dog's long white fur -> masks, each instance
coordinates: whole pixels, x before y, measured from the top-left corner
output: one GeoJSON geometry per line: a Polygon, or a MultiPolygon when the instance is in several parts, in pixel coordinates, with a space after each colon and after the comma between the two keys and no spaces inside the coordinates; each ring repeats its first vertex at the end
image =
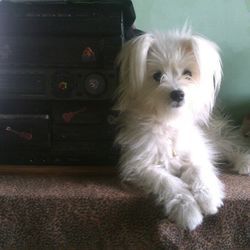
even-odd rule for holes
{"type": "Polygon", "coordinates": [[[144,34],[132,40],[125,44],[117,60],[120,67],[120,81],[115,108],[120,112],[119,122],[120,128],[116,140],[121,146],[120,170],[122,179],[132,182],[143,189],[146,193],[155,195],[157,203],[162,204],[166,215],[182,227],[193,230],[203,221],[203,215],[214,214],[223,203],[224,192],[223,185],[219,178],[214,164],[225,157],[234,164],[234,168],[241,174],[250,174],[250,155],[239,143],[238,137],[225,120],[215,118],[211,116],[220,86],[222,73],[220,56],[216,44],[200,36],[192,35],[191,30],[184,30],[164,33],[144,34]],[[184,100],[178,103],[170,97],[173,90],[181,90],[184,94],[184,100]],[[161,72],[161,79],[157,81],[154,77],[155,72],[161,72]],[[186,70],[192,71],[192,76],[184,74],[186,70]]]}

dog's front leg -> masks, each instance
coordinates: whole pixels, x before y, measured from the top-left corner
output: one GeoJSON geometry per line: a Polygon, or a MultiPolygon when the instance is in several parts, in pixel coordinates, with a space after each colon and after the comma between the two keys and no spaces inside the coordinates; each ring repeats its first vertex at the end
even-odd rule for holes
{"type": "Polygon", "coordinates": [[[186,168],[186,170],[182,173],[181,178],[189,187],[189,188],[204,214],[213,214],[217,213],[219,207],[223,205],[222,199],[224,198],[223,185],[217,176],[216,170],[209,160],[207,160],[205,156],[201,157],[195,157],[196,159],[190,162],[190,163],[186,168]],[[198,158],[201,159],[197,162],[198,158]]]}
{"type": "Polygon", "coordinates": [[[158,202],[163,205],[166,215],[168,215],[170,219],[175,221],[177,224],[183,228],[187,228],[191,230],[195,229],[202,221],[202,215],[199,206],[195,200],[192,194],[188,189],[188,186],[179,178],[171,174],[163,167],[159,165],[153,164],[149,164],[145,165],[145,161],[141,159],[129,159],[126,157],[126,161],[123,157],[123,163],[121,166],[122,172],[121,172],[123,179],[130,181],[139,186],[147,193],[153,194],[157,199],[158,202]]]}

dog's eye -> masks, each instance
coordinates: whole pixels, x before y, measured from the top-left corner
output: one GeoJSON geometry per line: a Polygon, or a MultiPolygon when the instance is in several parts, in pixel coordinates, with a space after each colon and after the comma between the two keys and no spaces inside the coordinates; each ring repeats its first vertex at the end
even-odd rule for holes
{"type": "Polygon", "coordinates": [[[184,75],[186,79],[190,79],[192,76],[192,72],[189,70],[187,69],[183,71],[183,75],[184,75]]]}
{"type": "Polygon", "coordinates": [[[161,71],[157,71],[157,72],[153,74],[153,77],[155,81],[160,82],[160,81],[162,77],[162,72],[161,71]]]}

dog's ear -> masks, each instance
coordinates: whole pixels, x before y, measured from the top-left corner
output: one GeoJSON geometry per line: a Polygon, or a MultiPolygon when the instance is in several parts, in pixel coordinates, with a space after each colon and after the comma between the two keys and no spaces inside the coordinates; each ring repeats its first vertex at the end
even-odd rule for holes
{"type": "Polygon", "coordinates": [[[222,67],[220,55],[218,46],[214,43],[202,37],[198,36],[194,36],[194,52],[196,56],[199,67],[200,73],[200,80],[201,86],[207,94],[210,112],[213,107],[216,98],[220,88],[222,76],[222,67]]]}
{"type": "Polygon", "coordinates": [[[148,52],[152,43],[153,39],[152,35],[146,33],[129,41],[129,42],[125,43],[117,59],[117,64],[119,68],[119,76],[118,99],[118,110],[122,111],[126,110],[127,106],[135,97],[135,95],[139,90],[142,87],[146,71],[147,63],[148,52]]]}
{"type": "Polygon", "coordinates": [[[194,39],[197,46],[196,49],[197,47],[196,53],[197,51],[197,57],[201,73],[202,80],[208,80],[213,87],[214,89],[215,94],[217,94],[220,88],[221,81],[222,77],[222,67],[221,60],[218,47],[215,43],[204,38],[199,36],[194,36],[194,39]]]}

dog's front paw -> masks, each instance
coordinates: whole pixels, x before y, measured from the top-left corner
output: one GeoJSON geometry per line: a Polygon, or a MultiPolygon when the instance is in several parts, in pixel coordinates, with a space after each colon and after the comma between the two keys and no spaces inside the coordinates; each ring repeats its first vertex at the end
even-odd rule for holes
{"type": "Polygon", "coordinates": [[[170,220],[172,220],[176,222],[178,226],[179,226],[185,229],[193,230],[199,225],[202,223],[203,217],[201,213],[200,209],[197,203],[193,198],[192,196],[184,194],[178,194],[170,201],[165,204],[165,206],[166,212],[170,220]]]}
{"type": "Polygon", "coordinates": [[[242,154],[237,160],[234,167],[234,170],[240,174],[245,175],[250,175],[250,154],[242,154]]]}
{"type": "Polygon", "coordinates": [[[223,204],[224,192],[224,188],[222,183],[216,175],[216,173],[210,165],[210,167],[204,166],[198,170],[189,168],[181,177],[184,182],[188,185],[191,192],[194,198],[200,207],[201,210],[204,215],[214,214],[218,212],[218,210],[223,204]]]}
{"type": "Polygon", "coordinates": [[[192,191],[195,199],[199,205],[204,215],[216,214],[217,213],[219,208],[223,205],[223,199],[224,195],[222,189],[218,188],[212,192],[208,189],[203,187],[192,191]]]}

